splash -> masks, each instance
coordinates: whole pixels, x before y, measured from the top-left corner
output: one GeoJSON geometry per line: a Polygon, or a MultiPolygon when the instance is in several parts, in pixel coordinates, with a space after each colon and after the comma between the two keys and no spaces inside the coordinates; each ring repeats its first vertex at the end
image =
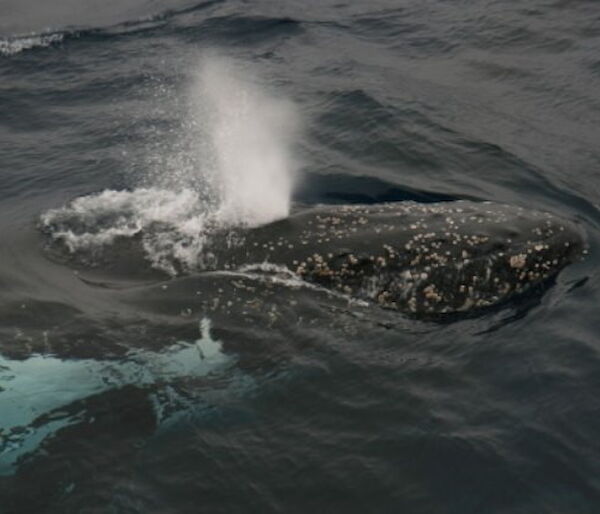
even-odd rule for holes
{"type": "Polygon", "coordinates": [[[59,241],[69,253],[83,255],[88,263],[94,256],[99,257],[103,249],[114,244],[120,239],[139,237],[146,258],[153,267],[174,276],[183,269],[193,269],[198,263],[208,228],[211,222],[209,214],[205,209],[197,192],[189,189],[175,191],[153,188],[142,188],[132,191],[107,191],[78,198],[65,207],[48,211],[41,216],[41,223],[55,241],[59,241]]]}
{"type": "Polygon", "coordinates": [[[147,158],[148,165],[142,176],[138,176],[139,187],[129,191],[105,191],[76,199],[65,207],[48,211],[41,216],[41,226],[70,253],[94,251],[113,244],[120,239],[140,239],[147,260],[155,267],[172,275],[192,270],[202,263],[202,249],[209,234],[224,228],[260,225],[288,216],[296,172],[292,149],[298,126],[298,118],[292,104],[269,93],[243,64],[214,56],[204,58],[192,75],[188,89],[185,114],[174,136],[166,137],[147,158]]]}

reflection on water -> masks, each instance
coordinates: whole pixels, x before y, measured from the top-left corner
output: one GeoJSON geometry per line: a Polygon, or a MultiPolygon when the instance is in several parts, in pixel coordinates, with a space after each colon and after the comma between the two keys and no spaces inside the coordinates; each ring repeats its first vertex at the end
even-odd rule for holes
{"type": "MultiPolygon", "coordinates": [[[[77,423],[82,419],[82,412],[74,412],[66,407],[79,400],[111,390],[129,386],[145,386],[158,385],[167,388],[169,382],[179,378],[205,376],[229,363],[231,358],[223,353],[221,343],[210,338],[210,321],[205,318],[200,323],[200,338],[192,342],[180,341],[159,353],[139,350],[130,351],[125,359],[104,361],[91,359],[65,360],[45,355],[34,355],[24,361],[10,360],[0,356],[0,476],[14,473],[18,458],[34,451],[46,437],[69,425],[77,423]]],[[[158,423],[162,420],[165,403],[172,401],[172,394],[160,394],[160,390],[151,394],[158,423]]]]}

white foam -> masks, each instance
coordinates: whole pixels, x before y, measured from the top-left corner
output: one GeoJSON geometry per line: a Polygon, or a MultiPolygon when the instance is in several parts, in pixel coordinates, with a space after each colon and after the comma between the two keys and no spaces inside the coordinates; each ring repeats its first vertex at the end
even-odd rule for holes
{"type": "Polygon", "coordinates": [[[70,252],[84,251],[113,244],[117,238],[129,238],[139,235],[147,257],[154,267],[176,275],[175,263],[187,269],[195,267],[200,252],[205,239],[207,220],[210,216],[203,208],[197,193],[191,190],[171,191],[162,189],[142,188],[131,191],[119,191],[107,190],[100,193],[78,198],[65,207],[51,210],[42,215],[41,220],[42,226],[50,232],[52,238],[62,241],[70,252]]]}
{"type": "Polygon", "coordinates": [[[271,284],[281,285],[289,289],[307,289],[319,292],[331,297],[342,299],[353,305],[364,307],[370,306],[367,302],[348,294],[325,287],[317,283],[308,282],[284,265],[266,262],[260,263],[251,263],[241,266],[235,271],[222,271],[221,274],[239,276],[250,279],[271,284]]]}
{"type": "Polygon", "coordinates": [[[8,38],[0,38],[0,55],[8,56],[17,54],[36,47],[47,47],[63,40],[65,34],[59,33],[54,33],[50,34],[32,34],[19,36],[15,36],[8,38]]]}

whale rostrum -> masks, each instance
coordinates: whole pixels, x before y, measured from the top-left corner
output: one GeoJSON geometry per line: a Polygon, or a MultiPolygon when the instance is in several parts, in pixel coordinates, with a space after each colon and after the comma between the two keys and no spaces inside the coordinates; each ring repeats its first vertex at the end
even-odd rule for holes
{"type": "Polygon", "coordinates": [[[323,205],[301,210],[284,219],[256,228],[230,230],[212,237],[201,257],[200,268],[206,270],[222,270],[237,269],[250,263],[269,263],[287,267],[303,279],[357,298],[375,302],[381,306],[409,313],[441,314],[465,311],[497,304],[553,277],[566,265],[580,258],[584,250],[583,235],[577,225],[549,213],[489,202],[456,201],[427,204],[407,202],[368,205],[323,205]]]}

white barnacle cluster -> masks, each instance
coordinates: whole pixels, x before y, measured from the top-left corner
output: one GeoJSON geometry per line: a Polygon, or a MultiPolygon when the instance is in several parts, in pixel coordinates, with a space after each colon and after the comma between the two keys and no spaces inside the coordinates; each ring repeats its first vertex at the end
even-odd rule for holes
{"type": "Polygon", "coordinates": [[[526,263],[526,255],[522,254],[518,254],[516,255],[512,255],[509,259],[509,263],[511,267],[517,269],[521,269],[525,267],[526,263]]]}
{"type": "MultiPolygon", "coordinates": [[[[484,222],[504,225],[508,220],[507,213],[489,210],[473,215],[459,207],[454,209],[444,205],[426,209],[428,213],[445,214],[443,221],[437,220],[436,232],[424,230],[427,223],[422,217],[413,221],[406,228],[413,233],[403,245],[403,250],[409,257],[406,262],[412,269],[399,274],[394,283],[394,294],[378,295],[378,301],[390,305],[402,301],[407,311],[444,312],[469,309],[474,306],[481,307],[494,303],[514,290],[523,289],[521,284],[513,285],[515,279],[502,275],[504,251],[489,252],[490,236],[477,232],[473,233],[473,225],[484,222]]],[[[526,256],[518,254],[508,257],[511,268],[521,268],[525,266],[526,256]]],[[[534,271],[527,274],[523,279],[534,280],[539,278],[534,271]]]]}
{"type": "Polygon", "coordinates": [[[298,262],[295,272],[301,276],[312,275],[316,277],[330,277],[334,272],[329,267],[328,261],[319,253],[314,253],[300,262],[296,261],[293,262],[298,262]]]}

